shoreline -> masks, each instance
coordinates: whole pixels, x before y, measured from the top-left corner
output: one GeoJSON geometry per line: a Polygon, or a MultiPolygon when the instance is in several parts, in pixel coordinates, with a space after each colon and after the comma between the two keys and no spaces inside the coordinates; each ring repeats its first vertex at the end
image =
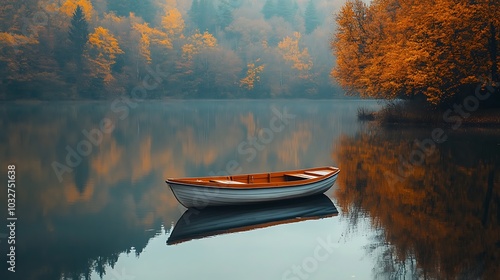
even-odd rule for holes
{"type": "Polygon", "coordinates": [[[377,111],[369,111],[363,108],[358,109],[358,121],[365,122],[375,122],[378,126],[394,127],[409,126],[413,127],[422,126],[440,126],[440,127],[457,129],[461,127],[473,127],[496,128],[500,127],[500,109],[494,108],[481,109],[471,112],[467,112],[455,113],[450,110],[438,110],[434,111],[426,110],[418,110],[402,111],[407,108],[401,108],[396,109],[385,107],[377,111]]]}

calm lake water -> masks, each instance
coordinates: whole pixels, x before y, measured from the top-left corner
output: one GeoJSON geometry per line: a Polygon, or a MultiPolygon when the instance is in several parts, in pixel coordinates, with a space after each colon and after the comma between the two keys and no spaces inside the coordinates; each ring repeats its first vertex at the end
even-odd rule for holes
{"type": "Polygon", "coordinates": [[[443,128],[444,144],[432,141],[433,127],[380,128],[356,120],[357,107],[380,108],[376,101],[337,100],[319,101],[274,101],[176,101],[133,104],[104,102],[70,102],[29,104],[5,103],[0,105],[1,150],[0,165],[4,173],[4,191],[0,192],[2,220],[7,226],[7,165],[16,164],[16,184],[15,273],[8,272],[6,263],[9,229],[4,225],[0,231],[0,243],[3,279],[350,279],[497,279],[500,272],[500,131],[489,128],[443,128]],[[181,217],[186,209],[179,205],[164,181],[168,177],[275,171],[331,165],[341,167],[341,174],[333,188],[317,200],[301,202],[301,210],[292,204],[223,213],[195,212],[189,221],[181,217]],[[193,227],[212,222],[212,226],[224,228],[214,233],[202,227],[197,235],[167,244],[175,225],[193,227]],[[241,229],[233,229],[228,221],[240,221],[242,216],[256,223],[241,229]],[[322,218],[317,212],[305,214],[304,209],[339,213],[322,218]],[[274,220],[261,221],[262,211],[271,211],[274,220]],[[304,219],[293,219],[295,214],[304,219]]]}

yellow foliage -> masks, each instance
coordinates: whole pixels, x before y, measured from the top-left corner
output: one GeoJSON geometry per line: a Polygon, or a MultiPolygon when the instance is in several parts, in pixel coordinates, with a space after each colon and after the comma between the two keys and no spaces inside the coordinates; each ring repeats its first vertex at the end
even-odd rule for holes
{"type": "MultiPolygon", "coordinates": [[[[265,65],[256,66],[254,63],[250,63],[247,65],[248,71],[247,69],[247,74],[245,78],[241,79],[240,83],[240,87],[243,87],[251,91],[254,87],[256,82],[260,82],[260,73],[264,70],[265,66],[265,65]]],[[[259,62],[260,58],[259,60],[258,58],[256,62],[259,62]]]]}
{"type": "Polygon", "coordinates": [[[139,44],[140,46],[140,54],[148,63],[151,62],[150,47],[152,43],[156,45],[160,46],[166,49],[172,49],[172,43],[167,33],[161,31],[161,30],[150,27],[147,23],[133,23],[133,29],[141,34],[141,39],[139,44]]]}
{"type": "Polygon", "coordinates": [[[207,47],[212,48],[217,46],[217,40],[213,35],[206,31],[200,36],[199,37],[199,33],[194,35],[195,37],[194,41],[197,42],[201,43],[203,46],[207,47]]]}
{"type": "Polygon", "coordinates": [[[169,36],[180,36],[184,30],[185,24],[181,14],[178,9],[174,8],[173,9],[169,9],[167,10],[165,15],[162,19],[162,26],[169,36]]]}
{"type": "Polygon", "coordinates": [[[104,21],[108,21],[114,23],[121,23],[126,20],[126,17],[117,16],[115,13],[111,12],[109,13],[105,13],[104,17],[104,21]]]}
{"type": "Polygon", "coordinates": [[[116,61],[116,56],[123,53],[116,38],[110,33],[110,31],[102,27],[97,27],[94,32],[89,35],[89,49],[87,54],[89,61],[94,69],[97,77],[101,77],[105,82],[109,82],[113,80],[113,77],[111,73],[111,67],[116,61]]]}
{"type": "Polygon", "coordinates": [[[298,70],[300,74],[300,77],[305,78],[307,77],[307,72],[312,69],[313,63],[307,48],[300,49],[299,43],[301,36],[300,32],[295,32],[293,37],[286,36],[278,45],[278,48],[282,55],[285,60],[292,63],[292,68],[298,70]]]}
{"type": "Polygon", "coordinates": [[[84,13],[87,20],[90,21],[92,17],[93,13],[93,8],[92,4],[90,0],[66,0],[60,8],[61,12],[69,17],[71,17],[78,6],[80,6],[82,9],[84,13]]]}
{"type": "Polygon", "coordinates": [[[0,32],[0,48],[2,45],[13,46],[17,46],[31,44],[38,44],[38,40],[32,37],[28,37],[23,35],[14,34],[5,32],[0,32]]]}
{"type": "Polygon", "coordinates": [[[213,35],[206,31],[202,34],[198,31],[192,35],[188,38],[188,42],[182,48],[183,55],[186,59],[190,60],[203,49],[208,49],[217,47],[217,39],[213,35]]]}

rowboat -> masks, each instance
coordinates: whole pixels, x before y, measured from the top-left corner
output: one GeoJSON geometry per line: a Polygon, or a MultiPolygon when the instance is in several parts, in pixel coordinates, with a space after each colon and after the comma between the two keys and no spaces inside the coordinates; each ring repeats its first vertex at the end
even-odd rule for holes
{"type": "Polygon", "coordinates": [[[340,171],[339,168],[328,166],[297,170],[265,173],[248,174],[229,176],[218,176],[187,178],[170,178],[165,181],[171,189],[177,200],[184,206],[188,208],[202,208],[214,206],[222,206],[258,203],[296,198],[314,195],[323,193],[332,187],[340,171]]]}
{"type": "Polygon", "coordinates": [[[288,224],[337,216],[338,212],[330,198],[323,194],[302,198],[258,204],[245,205],[221,207],[212,207],[200,210],[192,208],[186,210],[176,223],[174,228],[167,241],[167,245],[177,244],[195,239],[199,239],[226,234],[230,234],[255,230],[279,225],[288,224]]]}

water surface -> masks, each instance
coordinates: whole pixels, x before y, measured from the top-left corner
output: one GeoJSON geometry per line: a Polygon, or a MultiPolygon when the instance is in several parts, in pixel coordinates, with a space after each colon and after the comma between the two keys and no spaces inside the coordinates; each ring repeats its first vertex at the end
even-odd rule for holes
{"type": "MultiPolygon", "coordinates": [[[[11,279],[318,279],[494,279],[499,274],[500,238],[500,134],[497,130],[464,128],[456,131],[444,128],[448,139],[443,143],[426,143],[434,127],[383,129],[356,120],[357,107],[380,108],[376,101],[336,100],[320,101],[248,101],[174,101],[133,104],[104,102],[69,102],[33,104],[5,103],[0,106],[1,122],[1,166],[16,163],[17,183],[16,274],[6,274],[11,279]],[[336,184],[327,194],[340,214],[320,219],[308,219],[190,240],[172,245],[166,244],[172,230],[186,209],[179,205],[164,182],[169,177],[276,171],[325,165],[339,166],[342,171],[336,184]]],[[[1,239],[2,262],[7,252],[5,239],[1,239]]],[[[2,192],[0,199],[6,201],[6,193],[2,192]]]]}

